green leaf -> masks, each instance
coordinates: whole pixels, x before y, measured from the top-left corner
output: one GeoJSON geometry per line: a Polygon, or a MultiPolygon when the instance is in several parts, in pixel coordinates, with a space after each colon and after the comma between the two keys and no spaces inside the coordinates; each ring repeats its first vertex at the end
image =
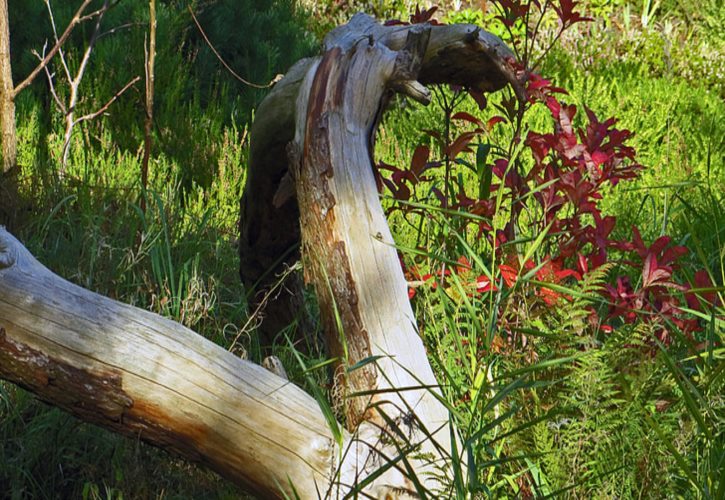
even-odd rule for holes
{"type": "Polygon", "coordinates": [[[487,158],[491,148],[490,144],[478,144],[476,155],[476,169],[479,182],[479,194],[478,196],[479,200],[489,199],[492,176],[492,168],[487,168],[487,158]]]}

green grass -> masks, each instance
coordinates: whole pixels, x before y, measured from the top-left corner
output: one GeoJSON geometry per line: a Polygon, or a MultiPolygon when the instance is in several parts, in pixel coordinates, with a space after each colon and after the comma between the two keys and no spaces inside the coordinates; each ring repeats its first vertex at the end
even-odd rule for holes
{"type": "MultiPolygon", "coordinates": [[[[622,326],[609,336],[582,334],[585,302],[566,305],[562,310],[532,311],[520,295],[500,293],[484,301],[466,294],[463,276],[447,289],[417,288],[415,303],[420,324],[442,377],[450,384],[449,397],[459,405],[460,415],[478,408],[473,402],[484,386],[491,401],[502,386],[491,380],[528,367],[543,387],[523,387],[500,402],[501,422],[492,414],[481,419],[496,424],[478,443],[475,453],[517,458],[478,473],[494,497],[525,495],[589,498],[682,497],[719,498],[723,481],[712,471],[723,469],[723,400],[712,391],[722,387],[722,349],[714,348],[708,377],[701,374],[704,365],[693,361],[694,341],[722,347],[725,332],[722,322],[704,317],[705,332],[692,341],[682,338],[653,356],[645,354],[655,332],[644,325],[622,326]],[[521,321],[521,337],[508,338],[518,347],[490,346],[500,320],[493,304],[507,304],[521,321]],[[548,370],[539,367],[568,355],[577,357],[548,370]],[[487,447],[486,440],[502,434],[507,437],[487,447]]],[[[665,234],[689,248],[685,274],[705,268],[717,285],[724,283],[725,239],[723,211],[725,178],[725,107],[719,85],[705,79],[697,84],[675,74],[664,75],[635,52],[616,60],[599,59],[585,69],[570,48],[552,52],[541,71],[571,93],[562,100],[578,104],[580,121],[586,105],[601,117],[618,116],[620,127],[636,131],[631,143],[646,169],[637,183],[623,183],[606,195],[604,210],[618,218],[618,237],[630,237],[632,224],[642,228],[646,242],[665,234]]],[[[430,204],[427,216],[421,218],[396,212],[392,219],[397,242],[422,269],[436,268],[465,254],[474,265],[473,277],[491,270],[489,264],[474,257],[490,255],[491,249],[471,234],[459,241],[449,239],[457,225],[456,216],[434,208],[438,204],[426,182],[416,188],[417,201],[430,204]]],[[[381,160],[404,167],[418,144],[434,145],[424,129],[442,130],[445,117],[440,107],[423,108],[402,100],[385,119],[376,151],[381,160]]],[[[542,130],[546,112],[529,116],[529,127],[542,130]]],[[[651,32],[640,40],[640,51],[647,50],[654,37],[651,32]]],[[[473,177],[463,173],[468,192],[476,191],[473,177]]],[[[501,130],[489,137],[494,144],[507,141],[501,130]]],[[[460,109],[476,114],[475,104],[466,102],[460,109]]],[[[466,433],[472,424],[463,417],[459,424],[466,433]]],[[[483,120],[497,112],[489,106],[483,120]]],[[[433,182],[441,188],[442,179],[435,175],[433,182]]],[[[722,308],[710,313],[722,317],[722,308]]],[[[470,128],[467,123],[452,133],[470,128]]]]}
{"type": "Polygon", "coordinates": [[[10,499],[36,498],[41,499],[66,498],[102,499],[141,498],[193,498],[198,497],[224,499],[239,498],[243,493],[214,474],[179,460],[133,439],[125,438],[83,423],[63,412],[40,403],[27,393],[4,382],[0,382],[0,480],[4,497],[10,499]]]}
{"type": "MultiPolygon", "coordinates": [[[[532,276],[523,276],[516,290],[472,295],[465,274],[453,277],[448,288],[419,287],[414,300],[417,318],[459,429],[473,475],[454,478],[459,497],[518,498],[527,495],[572,498],[723,498],[723,403],[725,329],[722,309],[701,314],[704,330],[694,342],[684,338],[646,353],[638,347],[651,346],[653,332],[644,325],[623,325],[608,336],[589,330],[584,316],[605,276],[572,286],[573,301],[555,311],[531,304],[532,276]],[[501,336],[501,324],[514,318],[521,323],[511,339],[501,336]]],[[[40,85],[18,98],[22,210],[13,230],[41,262],[60,275],[96,292],[172,317],[239,355],[258,361],[259,353],[243,287],[239,282],[236,250],[238,201],[245,178],[248,121],[261,93],[240,91],[207,70],[203,82],[184,47],[168,43],[160,60],[158,119],[146,213],[142,212],[139,179],[142,112],[133,93],[115,103],[109,116],[77,129],[66,176],[58,176],[63,129],[61,121],[40,85]]],[[[606,210],[618,217],[620,236],[628,236],[632,223],[640,226],[648,242],[665,232],[690,248],[687,273],[705,267],[719,286],[725,278],[725,104],[720,86],[706,79],[695,85],[681,70],[683,53],[673,52],[672,74],[653,63],[662,47],[654,31],[640,30],[643,38],[634,40],[650,57],[622,49],[617,60],[608,60],[591,46],[584,46],[596,64],[585,65],[571,46],[551,52],[542,71],[571,92],[568,100],[604,116],[620,116],[620,126],[637,132],[632,142],[647,169],[638,183],[619,186],[606,196],[606,210]]],[[[104,432],[48,407],[9,383],[0,382],[0,489],[10,498],[238,498],[242,492],[216,476],[135,441],[104,432]]],[[[428,218],[391,216],[393,230],[400,248],[419,249],[418,261],[432,267],[465,255],[472,264],[471,276],[493,272],[493,250],[471,230],[455,236],[466,220],[439,208],[428,187],[415,193],[428,218]]],[[[401,166],[407,164],[416,145],[431,142],[423,130],[441,128],[441,109],[398,101],[384,121],[377,143],[378,158],[401,166]]],[[[132,31],[100,49],[84,105],[92,109],[138,68],[138,54],[125,46],[142,47],[142,31],[132,31]]],[[[293,380],[323,396],[324,359],[309,359],[284,346],[277,349],[293,380]],[[323,366],[309,373],[303,367],[323,366]]],[[[719,46],[706,21],[692,16],[692,46],[719,46]]],[[[547,241],[525,227],[516,246],[539,260],[547,241]]],[[[263,55],[266,70],[258,78],[285,70],[274,65],[284,56],[274,45],[263,55]]],[[[167,42],[179,33],[181,20],[170,9],[160,14],[168,23],[167,42]]],[[[603,6],[591,1],[587,5],[621,14],[628,1],[603,6]]],[[[548,117],[542,112],[530,116],[530,127],[542,130],[548,117]]],[[[665,21],[683,13],[666,3],[659,12],[665,21]]],[[[495,128],[491,142],[506,143],[505,129],[495,128]]],[[[460,184],[473,189],[474,173],[462,174],[460,184]]],[[[380,6],[393,9],[398,18],[405,2],[380,6]]],[[[472,102],[461,109],[474,111],[472,102]]]]}

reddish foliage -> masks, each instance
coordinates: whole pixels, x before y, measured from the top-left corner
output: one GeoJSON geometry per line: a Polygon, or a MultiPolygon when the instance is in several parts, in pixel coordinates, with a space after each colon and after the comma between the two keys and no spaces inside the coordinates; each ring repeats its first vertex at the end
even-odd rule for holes
{"type": "MultiPolygon", "coordinates": [[[[576,106],[562,100],[568,93],[541,76],[526,69],[526,62],[510,61],[526,86],[526,102],[518,102],[513,93],[495,106],[501,114],[484,117],[465,112],[452,113],[447,117],[470,129],[448,138],[438,131],[424,130],[446,158],[431,161],[431,148],[425,144],[416,148],[408,170],[381,163],[377,167],[393,173],[382,181],[397,200],[410,200],[418,184],[435,178],[423,175],[430,170],[457,164],[474,169],[484,187],[476,194],[467,193],[464,184],[427,187],[444,209],[457,210],[480,216],[485,220],[467,219],[460,231],[468,224],[477,224],[479,236],[487,239],[496,253],[491,275],[475,276],[470,262],[462,256],[452,271],[475,293],[518,293],[520,276],[529,273],[539,284],[532,295],[541,307],[550,307],[572,298],[558,291],[616,258],[621,262],[602,294],[609,306],[599,311],[589,308],[589,321],[593,328],[608,333],[618,323],[649,322],[656,325],[657,337],[664,342],[670,342],[672,325],[687,335],[699,328],[697,321],[684,315],[683,307],[700,310],[717,304],[718,299],[709,275],[704,271],[695,272],[693,288],[681,281],[679,260],[689,251],[684,247],[673,244],[671,238],[663,236],[646,246],[637,227],[633,227],[631,238],[625,240],[612,237],[618,218],[601,213],[600,202],[606,189],[637,177],[643,167],[636,162],[634,149],[626,143],[633,136],[630,131],[616,127],[617,119],[601,119],[586,106],[582,117],[576,106]],[[527,170],[520,159],[507,156],[515,149],[495,148],[486,142],[491,129],[501,122],[514,129],[512,145],[517,143],[522,115],[533,106],[544,106],[552,117],[553,127],[547,132],[529,131],[523,142],[532,159],[527,170]],[[538,266],[530,260],[524,262],[509,243],[520,233],[519,218],[524,212],[528,215],[523,223],[542,231],[549,229],[545,240],[548,254],[538,266]],[[500,194],[510,219],[503,229],[493,232],[492,222],[500,194]],[[532,219],[531,213],[540,214],[540,220],[532,219]],[[473,155],[476,159],[476,166],[469,161],[473,155]]],[[[530,14],[534,7],[540,12],[551,5],[560,19],[560,31],[576,23],[592,20],[576,13],[577,1],[565,0],[543,4],[535,0],[494,0],[503,23],[510,27],[530,14]]],[[[439,271],[422,275],[406,270],[409,279],[435,287],[446,282],[451,272],[451,266],[442,266],[439,271]]],[[[435,8],[425,11],[416,10],[410,22],[429,22],[435,8]]],[[[465,89],[484,112],[487,100],[479,90],[465,89]]],[[[392,209],[411,211],[410,206],[402,205],[392,209]]]]}
{"type": "Polygon", "coordinates": [[[572,0],[559,0],[559,6],[554,5],[553,7],[562,23],[564,29],[578,22],[583,22],[592,21],[592,18],[583,17],[578,13],[573,11],[579,3],[572,0]]]}
{"type": "Polygon", "coordinates": [[[438,7],[434,6],[426,10],[421,10],[419,5],[416,5],[416,9],[414,13],[410,15],[409,22],[405,22],[398,19],[389,20],[384,23],[385,26],[420,24],[428,23],[432,25],[441,25],[437,20],[433,19],[433,16],[438,9],[438,7]]]}

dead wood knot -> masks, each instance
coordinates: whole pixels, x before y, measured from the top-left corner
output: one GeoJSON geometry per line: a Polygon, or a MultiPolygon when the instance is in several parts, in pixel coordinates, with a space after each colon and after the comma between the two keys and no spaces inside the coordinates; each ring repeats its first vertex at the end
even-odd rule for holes
{"type": "Polygon", "coordinates": [[[0,226],[0,270],[13,266],[16,261],[16,251],[13,246],[13,242],[7,237],[10,234],[5,231],[4,227],[0,226]]]}
{"type": "Polygon", "coordinates": [[[471,31],[466,33],[463,38],[463,41],[468,44],[472,43],[478,40],[481,30],[479,27],[477,27],[471,31]]]}

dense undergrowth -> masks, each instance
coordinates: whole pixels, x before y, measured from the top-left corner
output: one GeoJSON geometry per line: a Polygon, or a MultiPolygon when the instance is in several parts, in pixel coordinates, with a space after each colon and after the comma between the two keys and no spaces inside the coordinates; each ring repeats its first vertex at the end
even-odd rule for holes
{"type": "MultiPolygon", "coordinates": [[[[725,136],[723,9],[713,0],[695,12],[686,2],[587,1],[574,9],[595,21],[575,23],[557,37],[561,25],[551,8],[528,43],[521,21],[500,22],[498,9],[532,4],[530,25],[538,2],[491,1],[485,13],[462,2],[443,2],[437,17],[444,22],[478,22],[517,47],[545,78],[529,87],[540,94],[520,122],[508,93],[491,96],[485,108],[460,89],[435,89],[435,102],[426,109],[400,99],[381,126],[376,152],[388,186],[382,194],[411,284],[411,295],[420,325],[477,474],[459,488],[483,497],[652,498],[723,498],[725,391],[723,283],[725,276],[725,136]],[[573,145],[592,120],[588,108],[603,122],[612,115],[620,120],[604,127],[612,149],[587,145],[588,160],[573,145]],[[561,179],[568,174],[593,182],[590,190],[577,198],[561,179]],[[599,181],[609,162],[614,169],[637,165],[614,182],[599,181]],[[546,133],[569,147],[540,146],[546,133]],[[614,129],[633,131],[631,138],[615,134],[614,129]]],[[[362,2],[201,2],[161,1],[154,151],[145,213],[141,209],[140,168],[143,137],[142,91],[125,93],[102,117],[75,130],[67,170],[60,176],[64,124],[42,79],[18,101],[22,210],[12,228],[42,263],[66,278],[105,295],[173,317],[242,356],[258,359],[253,318],[238,278],[235,246],[238,202],[245,176],[248,125],[264,91],[245,86],[224,73],[194,28],[185,6],[193,4],[209,35],[237,73],[260,84],[268,82],[298,58],[313,51],[317,37],[359,8],[384,18],[406,20],[415,7],[410,1],[362,2]]],[[[0,491],[9,498],[237,498],[242,492],[215,477],[135,441],[99,431],[41,403],[8,383],[0,383],[0,491]]],[[[121,1],[105,22],[123,28],[98,44],[83,90],[83,109],[95,110],[135,74],[143,74],[144,5],[121,1]]],[[[27,73],[51,28],[40,21],[29,29],[13,25],[14,67],[19,76],[27,73]]],[[[11,19],[47,19],[43,1],[10,1],[11,19]]],[[[301,370],[283,345],[276,350],[294,378],[301,370]]],[[[86,40],[80,31],[72,41],[69,58],[75,58],[86,40]]],[[[60,26],[74,7],[52,3],[60,26]]]]}

